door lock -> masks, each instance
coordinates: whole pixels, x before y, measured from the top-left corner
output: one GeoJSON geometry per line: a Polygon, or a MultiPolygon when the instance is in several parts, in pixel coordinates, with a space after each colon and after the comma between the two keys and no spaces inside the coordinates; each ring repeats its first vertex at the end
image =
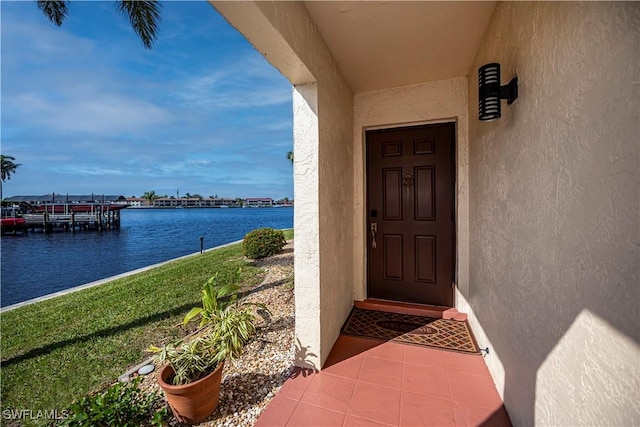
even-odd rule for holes
{"type": "Polygon", "coordinates": [[[375,223],[371,223],[371,237],[372,239],[371,246],[374,250],[377,246],[376,240],[377,232],[377,223],[373,222],[375,223]]]}

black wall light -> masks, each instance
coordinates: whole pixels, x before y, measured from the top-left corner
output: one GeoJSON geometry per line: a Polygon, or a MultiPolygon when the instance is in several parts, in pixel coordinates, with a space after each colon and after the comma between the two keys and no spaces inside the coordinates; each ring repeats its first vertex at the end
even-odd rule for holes
{"type": "Polygon", "coordinates": [[[478,72],[479,82],[479,120],[484,121],[489,121],[497,119],[501,117],[501,99],[506,99],[508,104],[512,104],[517,98],[518,94],[517,77],[515,77],[506,85],[500,86],[500,63],[489,63],[479,68],[478,72]]]}

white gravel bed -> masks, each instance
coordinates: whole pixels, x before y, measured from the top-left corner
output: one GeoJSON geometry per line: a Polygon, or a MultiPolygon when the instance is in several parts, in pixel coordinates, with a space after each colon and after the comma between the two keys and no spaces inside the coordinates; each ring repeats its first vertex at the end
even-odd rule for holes
{"type": "MultiPolygon", "coordinates": [[[[263,283],[250,291],[247,299],[252,302],[259,302],[266,305],[270,312],[257,322],[257,334],[245,348],[240,358],[225,363],[219,404],[216,410],[208,420],[199,426],[252,426],[291,373],[294,365],[295,346],[294,335],[293,251],[293,241],[289,241],[281,253],[265,259],[254,261],[257,266],[265,268],[267,275],[263,283]]],[[[159,389],[156,379],[157,370],[143,380],[143,388],[159,389]]],[[[169,426],[180,425],[171,413],[169,426]]]]}

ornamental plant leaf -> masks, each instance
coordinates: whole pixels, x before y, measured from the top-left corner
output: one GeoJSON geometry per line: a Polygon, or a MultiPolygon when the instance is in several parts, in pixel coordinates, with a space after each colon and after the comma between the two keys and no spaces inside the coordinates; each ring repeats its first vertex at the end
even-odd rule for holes
{"type": "Polygon", "coordinates": [[[203,312],[203,308],[197,307],[193,307],[185,316],[184,320],[183,321],[183,325],[185,325],[195,317],[199,315],[203,312]]]}

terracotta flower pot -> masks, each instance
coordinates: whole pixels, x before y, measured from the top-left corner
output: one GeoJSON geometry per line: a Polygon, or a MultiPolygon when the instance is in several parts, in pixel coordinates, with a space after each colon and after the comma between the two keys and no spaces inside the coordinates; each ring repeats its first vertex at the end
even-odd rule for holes
{"type": "Polygon", "coordinates": [[[174,385],[168,382],[169,378],[175,373],[170,365],[166,365],[158,374],[158,382],[160,386],[164,391],[168,402],[174,414],[178,421],[184,424],[196,424],[201,422],[208,418],[215,410],[219,402],[220,388],[224,363],[220,363],[214,371],[206,376],[194,382],[184,385],[174,385]]]}

